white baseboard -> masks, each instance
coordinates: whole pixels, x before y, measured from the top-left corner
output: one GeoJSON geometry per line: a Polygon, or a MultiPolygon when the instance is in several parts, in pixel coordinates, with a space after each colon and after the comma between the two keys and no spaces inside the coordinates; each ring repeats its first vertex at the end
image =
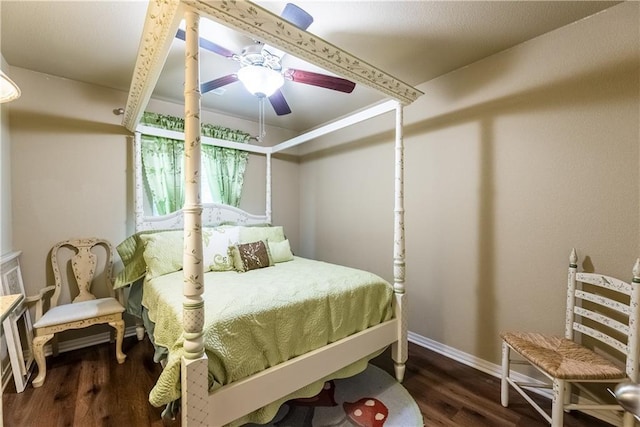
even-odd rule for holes
{"type": "MultiPolygon", "coordinates": [[[[413,343],[445,356],[451,359],[471,367],[495,377],[501,378],[502,372],[501,366],[487,361],[454,348],[409,331],[408,334],[408,340],[413,343]]],[[[515,381],[522,382],[538,383],[543,384],[540,381],[519,373],[513,373],[512,377],[515,381]]],[[[550,390],[541,390],[537,393],[549,399],[553,398],[550,390]]]]}
{"type": "MultiPolygon", "coordinates": [[[[498,365],[479,358],[454,348],[425,337],[410,331],[408,333],[408,341],[478,370],[498,378],[502,377],[502,367],[498,365]]],[[[612,412],[590,411],[586,410],[582,412],[613,425],[618,425],[619,421],[612,412]]],[[[527,376],[523,374],[512,372],[511,376],[516,382],[542,383],[538,380],[527,376]]],[[[531,390],[548,399],[552,399],[552,392],[549,390],[531,390]]],[[[594,403],[588,399],[580,397],[578,403],[594,403]]]]}

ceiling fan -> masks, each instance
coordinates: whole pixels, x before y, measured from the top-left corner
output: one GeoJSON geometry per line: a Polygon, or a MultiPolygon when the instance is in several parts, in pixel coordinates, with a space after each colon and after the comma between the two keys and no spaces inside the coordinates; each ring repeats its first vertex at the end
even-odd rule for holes
{"type": "MultiPolygon", "coordinates": [[[[351,93],[355,87],[355,83],[343,78],[302,70],[283,67],[281,62],[285,53],[276,48],[257,41],[253,44],[245,47],[241,53],[237,54],[211,41],[200,38],[199,43],[200,47],[240,63],[241,67],[236,73],[223,76],[201,84],[201,93],[206,93],[240,80],[247,90],[254,95],[263,98],[267,98],[278,116],[289,114],[291,110],[280,89],[286,80],[334,90],[346,93],[351,93]]],[[[305,11],[294,4],[288,3],[282,12],[281,17],[302,30],[306,30],[313,21],[313,17],[305,11]]],[[[185,30],[179,29],[176,34],[177,38],[185,40],[185,30]]]]}

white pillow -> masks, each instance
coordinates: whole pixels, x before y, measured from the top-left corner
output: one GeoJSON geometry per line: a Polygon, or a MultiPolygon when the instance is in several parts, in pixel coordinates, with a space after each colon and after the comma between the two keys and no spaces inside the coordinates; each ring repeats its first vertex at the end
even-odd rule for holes
{"type": "Polygon", "coordinates": [[[234,269],[233,263],[228,254],[228,250],[229,246],[238,244],[240,231],[239,227],[218,227],[214,228],[204,228],[202,233],[203,237],[203,256],[204,270],[219,271],[228,271],[234,269]]]}

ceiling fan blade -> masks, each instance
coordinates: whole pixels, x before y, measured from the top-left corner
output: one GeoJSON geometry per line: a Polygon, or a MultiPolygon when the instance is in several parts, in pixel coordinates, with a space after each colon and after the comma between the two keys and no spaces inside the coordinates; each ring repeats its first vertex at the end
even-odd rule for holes
{"type": "Polygon", "coordinates": [[[268,98],[277,115],[280,116],[285,115],[291,113],[291,110],[282,93],[279,89],[268,98]]]}
{"type": "Polygon", "coordinates": [[[203,94],[221,87],[238,81],[238,78],[236,74],[230,74],[201,84],[201,92],[203,94]]]}
{"type": "MultiPolygon", "coordinates": [[[[235,53],[231,51],[208,40],[199,37],[199,46],[202,48],[210,51],[225,57],[233,57],[235,53]]],[[[186,36],[185,31],[181,29],[178,29],[175,37],[185,41],[186,36]]]]}
{"type": "Polygon", "coordinates": [[[291,3],[287,3],[281,15],[282,19],[283,18],[297,27],[305,31],[313,22],[313,17],[305,11],[299,7],[291,3]]]}
{"type": "Polygon", "coordinates": [[[313,72],[294,69],[287,69],[284,74],[285,78],[289,79],[295,82],[321,87],[346,93],[351,93],[355,87],[355,83],[343,78],[321,74],[313,72]]]}
{"type": "MultiPolygon", "coordinates": [[[[302,30],[306,30],[310,26],[313,21],[313,17],[301,8],[293,4],[288,3],[282,13],[281,17],[302,30]]],[[[285,52],[272,46],[265,44],[262,50],[268,52],[272,55],[282,58],[285,54],[285,52]]]]}

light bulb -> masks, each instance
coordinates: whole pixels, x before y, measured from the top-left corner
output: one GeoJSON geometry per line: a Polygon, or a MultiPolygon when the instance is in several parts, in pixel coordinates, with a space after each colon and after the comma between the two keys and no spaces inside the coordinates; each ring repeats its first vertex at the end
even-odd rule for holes
{"type": "Polygon", "coordinates": [[[255,65],[247,65],[238,70],[237,74],[238,78],[249,92],[255,96],[264,97],[269,97],[284,84],[284,78],[281,73],[267,67],[255,65]]]}

